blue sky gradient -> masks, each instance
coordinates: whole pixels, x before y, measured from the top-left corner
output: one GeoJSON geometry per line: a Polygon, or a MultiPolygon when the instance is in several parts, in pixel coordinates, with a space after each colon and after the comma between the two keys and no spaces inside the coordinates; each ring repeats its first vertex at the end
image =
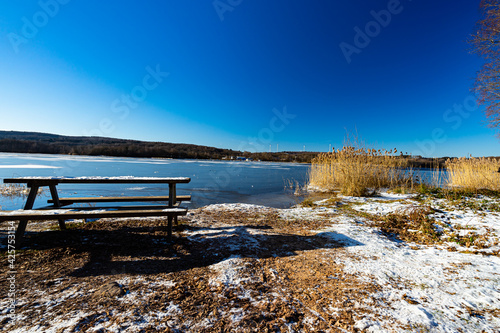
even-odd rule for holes
{"type": "Polygon", "coordinates": [[[115,1],[44,0],[0,2],[0,72],[1,129],[46,132],[68,135],[98,135],[131,139],[198,144],[255,151],[299,150],[322,151],[341,146],[346,132],[357,132],[367,143],[427,156],[500,155],[500,145],[494,131],[486,127],[482,107],[476,106],[469,90],[482,60],[468,52],[467,38],[479,17],[479,0],[446,0],[300,1],[296,0],[136,1],[115,1]],[[356,52],[345,56],[340,44],[356,48],[356,52]],[[355,40],[360,29],[365,35],[355,40]]]}

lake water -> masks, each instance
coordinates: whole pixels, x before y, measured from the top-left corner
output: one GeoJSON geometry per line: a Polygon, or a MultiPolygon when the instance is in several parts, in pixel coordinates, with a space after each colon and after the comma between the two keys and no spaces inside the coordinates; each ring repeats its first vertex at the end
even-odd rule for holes
{"type": "MultiPolygon", "coordinates": [[[[280,208],[288,207],[300,201],[290,190],[284,190],[290,181],[305,185],[309,164],[256,162],[234,162],[226,161],[129,158],[96,157],[57,155],[0,153],[0,179],[17,177],[40,176],[52,177],[57,176],[73,177],[88,176],[183,177],[191,177],[191,182],[187,184],[178,184],[178,195],[192,194],[192,202],[186,205],[191,208],[216,203],[231,203],[236,202],[257,204],[280,208]]],[[[62,184],[58,186],[59,197],[84,196],[133,196],[167,195],[168,185],[128,184],[124,185],[116,184],[101,185],[97,184],[62,184]]],[[[3,210],[19,209],[23,207],[26,198],[8,198],[0,197],[0,205],[3,210]]],[[[47,190],[35,201],[35,207],[44,206],[50,195],[47,190]]]]}

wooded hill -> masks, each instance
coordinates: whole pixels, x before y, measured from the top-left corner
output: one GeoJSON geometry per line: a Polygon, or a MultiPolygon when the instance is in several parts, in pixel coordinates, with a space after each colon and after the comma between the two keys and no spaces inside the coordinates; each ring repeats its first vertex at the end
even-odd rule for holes
{"type": "Polygon", "coordinates": [[[141,141],[101,137],[69,136],[33,132],[0,131],[0,152],[59,154],[100,156],[131,157],[183,158],[190,159],[231,159],[239,156],[266,161],[309,162],[318,153],[310,152],[251,153],[199,145],[141,141]]]}
{"type": "MultiPolygon", "coordinates": [[[[158,142],[152,142],[111,138],[101,137],[69,136],[32,132],[0,131],[0,152],[33,153],[81,155],[99,156],[132,157],[178,158],[193,159],[229,159],[239,157],[253,158],[252,160],[308,163],[320,153],[317,152],[287,152],[271,153],[267,152],[253,153],[198,145],[158,142]]],[[[444,162],[450,157],[444,157],[435,159],[416,156],[403,156],[409,159],[409,165],[418,168],[434,168],[438,163],[442,169],[444,162]]]]}

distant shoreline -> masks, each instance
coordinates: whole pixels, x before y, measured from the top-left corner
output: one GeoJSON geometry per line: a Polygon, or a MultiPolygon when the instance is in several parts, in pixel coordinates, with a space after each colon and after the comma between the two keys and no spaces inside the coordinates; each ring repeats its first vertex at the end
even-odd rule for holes
{"type": "Polygon", "coordinates": [[[0,131],[0,152],[11,153],[29,153],[74,155],[120,157],[153,158],[196,159],[231,160],[240,158],[276,162],[290,162],[309,163],[319,152],[257,152],[257,153],[190,144],[141,141],[100,137],[83,137],[65,136],[45,133],[8,131],[0,131]]]}
{"type": "MultiPolygon", "coordinates": [[[[282,162],[311,163],[312,159],[323,152],[286,151],[280,152],[250,152],[189,144],[175,143],[155,142],[99,137],[78,137],[34,132],[0,131],[0,152],[9,153],[42,154],[55,154],[66,155],[116,157],[172,159],[190,159],[232,161],[239,162],[247,160],[270,162],[282,162]]],[[[452,157],[429,158],[425,157],[404,155],[403,157],[408,159],[408,167],[417,168],[444,168],[446,160],[452,157]]],[[[492,157],[500,161],[500,156],[492,157]]]]}
{"type": "MultiPolygon", "coordinates": [[[[145,156],[132,156],[110,155],[97,155],[75,154],[67,154],[43,152],[10,151],[4,151],[0,150],[0,153],[11,154],[32,154],[53,155],[70,156],[93,157],[116,158],[141,158],[163,160],[179,160],[183,159],[196,160],[208,160],[226,162],[242,163],[249,162],[265,162],[288,163],[310,164],[310,161],[268,160],[242,160],[218,158],[187,158],[183,157],[179,158],[171,157],[145,156]]],[[[427,158],[423,157],[406,157],[409,159],[407,168],[429,169],[430,170],[435,169],[438,165],[440,169],[446,169],[445,164],[446,160],[454,157],[427,158]]],[[[494,158],[500,161],[500,157],[487,157],[490,158],[494,158]]],[[[294,153],[292,152],[283,152],[282,154],[294,153]]],[[[317,155],[321,153],[313,153],[317,155]]]]}

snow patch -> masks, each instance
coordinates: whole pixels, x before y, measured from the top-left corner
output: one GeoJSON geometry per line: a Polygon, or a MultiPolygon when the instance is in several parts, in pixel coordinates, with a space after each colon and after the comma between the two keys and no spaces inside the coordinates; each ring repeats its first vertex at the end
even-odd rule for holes
{"type": "Polygon", "coordinates": [[[248,280],[248,278],[242,278],[240,274],[241,270],[246,266],[240,256],[231,256],[231,257],[220,262],[216,264],[214,264],[208,267],[213,270],[215,274],[209,281],[209,286],[217,286],[221,284],[228,286],[235,286],[240,284],[243,282],[248,280]]]}
{"type": "Polygon", "coordinates": [[[45,165],[25,164],[23,165],[0,165],[0,169],[60,169],[61,167],[45,165]]]}

